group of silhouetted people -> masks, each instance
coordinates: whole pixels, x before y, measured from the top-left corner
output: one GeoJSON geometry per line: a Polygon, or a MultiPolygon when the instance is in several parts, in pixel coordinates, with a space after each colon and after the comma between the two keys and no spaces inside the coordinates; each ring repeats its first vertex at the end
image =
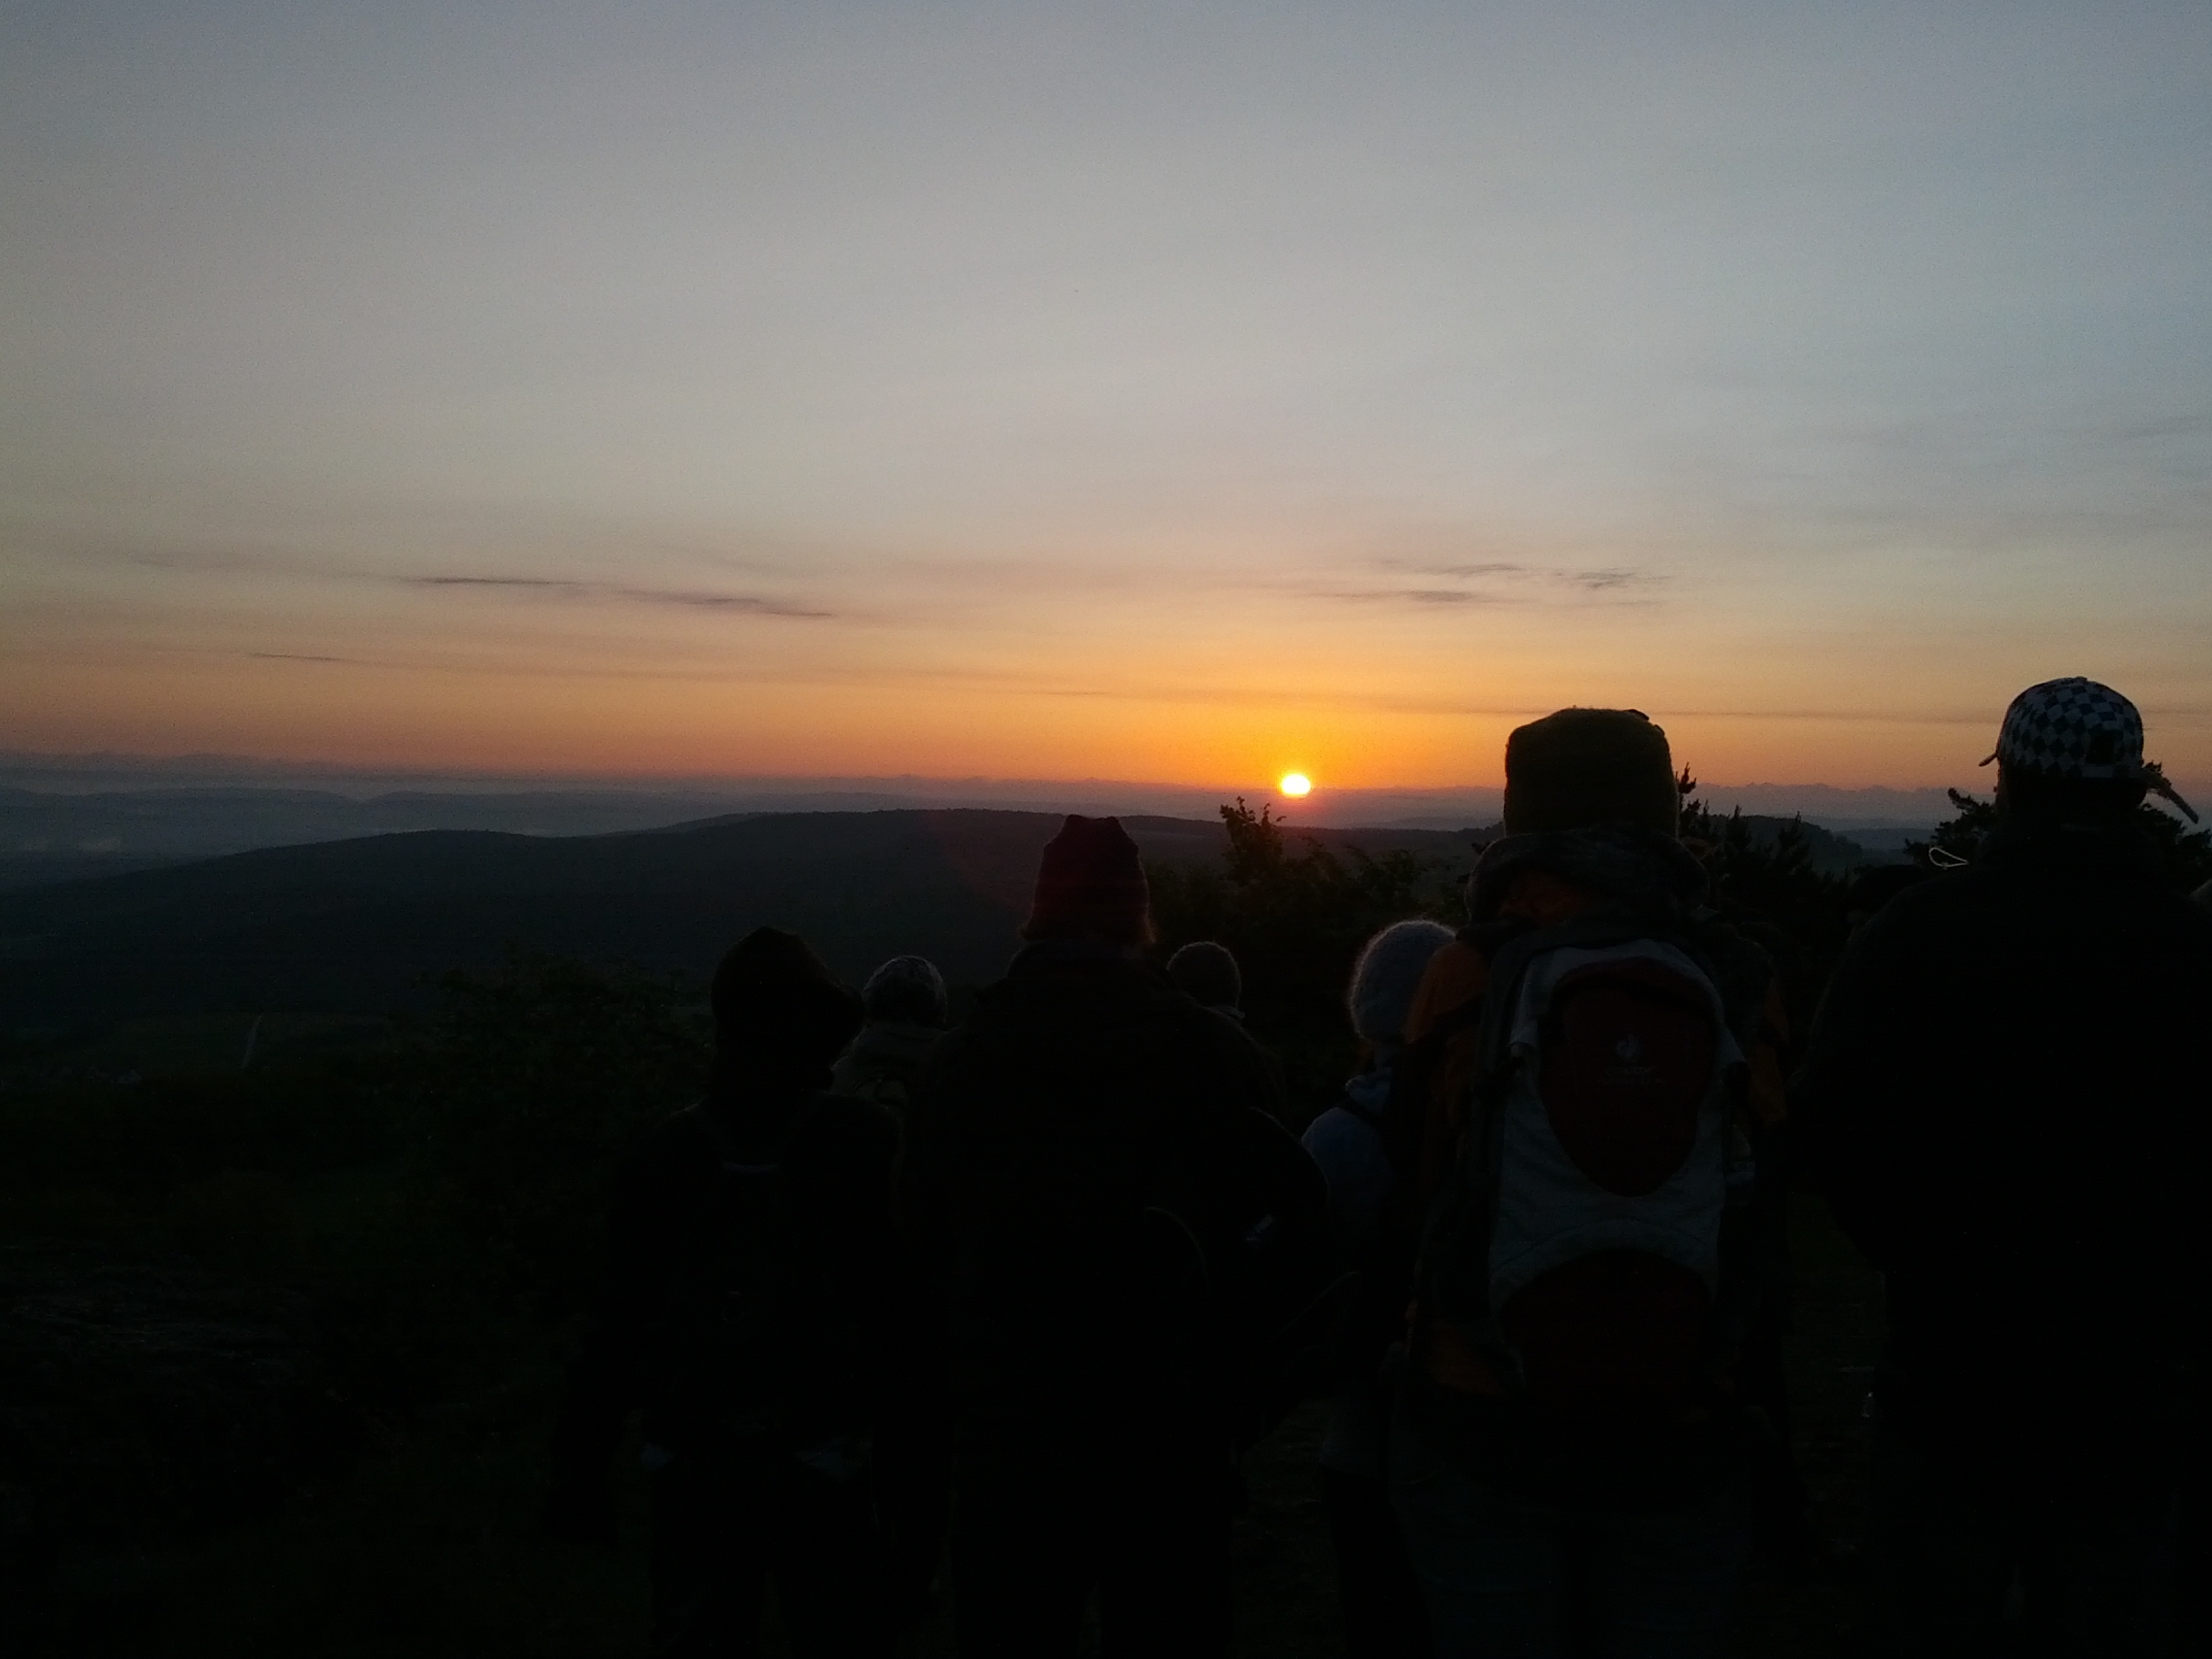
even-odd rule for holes
{"type": "Polygon", "coordinates": [[[1229,1644],[1240,1457],[1304,1397],[1331,1401],[1318,1472],[1353,1659],[1716,1655],[1754,1544],[1804,1528],[1782,1378],[1791,1188],[1818,1192],[1883,1279],[1887,1338],[1874,1378],[1864,1643],[1869,1654],[2151,1654],[2179,1651],[2203,1478],[2206,1123],[2212,1108],[2212,914],[2171,885],[2137,810],[2164,782],[2131,703],[2092,681],[2035,685],[2007,710],[1997,747],[1999,825],[1967,864],[1854,888],[1852,942],[1803,1037],[1757,928],[1714,907],[1704,862],[1677,837],[1680,786],[1663,731],[1637,711],[1568,709],[1511,733],[1501,836],[1480,853],[1460,929],[1414,918],[1383,928],[1346,968],[1361,1068],[1298,1140],[1284,1127],[1282,1070],[1242,1025],[1238,963],[1218,945],[1189,946],[1157,970],[1144,868],[1118,820],[1071,817],[1045,851],[1020,953],[953,1027],[943,978],[920,957],[894,958],[855,994],[794,935],[762,927],[728,953],[711,987],[716,1052],[704,1098],[656,1130],[626,1170],[609,1225],[607,1273],[556,1436],[550,1523],[567,1537],[613,1536],[612,1465],[635,1407],[652,1483],[655,1654],[757,1653],[768,1594],[798,1654],[880,1655],[940,1595],[968,1659],[1074,1654],[1088,1618],[1106,1655],[1221,1655],[1229,1644]]]}

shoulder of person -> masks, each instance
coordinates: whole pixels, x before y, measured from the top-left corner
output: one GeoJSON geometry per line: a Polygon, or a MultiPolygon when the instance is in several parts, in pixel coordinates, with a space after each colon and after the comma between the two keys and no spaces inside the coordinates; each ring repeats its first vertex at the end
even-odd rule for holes
{"type": "Polygon", "coordinates": [[[1183,1016],[1205,1057],[1208,1069],[1223,1085],[1223,1097],[1256,1112],[1295,1145],[1295,1138],[1283,1125],[1286,1105],[1282,1071],[1274,1055],[1240,1022],[1212,1009],[1189,1004],[1189,1012],[1183,1016]]]}
{"type": "Polygon", "coordinates": [[[1265,1065],[1266,1050],[1240,1021],[1219,1010],[1203,1006],[1178,993],[1171,1015],[1199,1034],[1204,1041],[1238,1058],[1265,1065]]]}
{"type": "Polygon", "coordinates": [[[1447,1016],[1481,998],[1487,985],[1489,958],[1497,947],[1496,929],[1470,927],[1436,951],[1426,966],[1407,1016],[1405,1036],[1409,1043],[1420,1042],[1447,1016]]]}
{"type": "Polygon", "coordinates": [[[1380,1155],[1381,1137],[1372,1121],[1340,1100],[1315,1116],[1307,1126],[1299,1141],[1308,1154],[1326,1167],[1338,1161],[1367,1161],[1370,1157],[1380,1155]]]}
{"type": "Polygon", "coordinates": [[[786,1151],[787,1161],[815,1166],[831,1165],[863,1173],[887,1171],[896,1161],[900,1137],[898,1118],[886,1105],[873,1099],[825,1093],[816,1096],[795,1122],[786,1151]]]}
{"type": "Polygon", "coordinates": [[[936,1041],[919,1069],[917,1089],[918,1097],[924,1095],[941,1079],[955,1076],[978,1050],[984,1032],[982,1022],[990,1016],[981,1010],[968,1021],[948,1029],[936,1041]]]}
{"type": "Polygon", "coordinates": [[[1973,926],[1976,914],[2012,902],[1989,872],[1971,869],[1949,872],[1907,888],[1895,895],[1849,939],[1837,971],[1863,969],[1866,964],[1920,960],[1932,942],[1946,941],[1970,946],[1974,942],[1973,926]]]}

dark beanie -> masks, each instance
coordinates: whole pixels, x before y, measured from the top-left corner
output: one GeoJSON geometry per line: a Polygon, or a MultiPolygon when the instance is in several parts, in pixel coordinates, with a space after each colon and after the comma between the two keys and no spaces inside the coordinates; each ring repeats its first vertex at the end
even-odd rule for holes
{"type": "Polygon", "coordinates": [[[859,995],[842,982],[798,935],[764,926],[754,930],[725,954],[714,974],[709,1000],[719,1046],[726,1051],[784,1052],[796,1060],[828,1062],[846,1044],[864,1022],[859,995]]]}
{"type": "Polygon", "coordinates": [[[1672,836],[1677,833],[1680,797],[1665,732],[1639,711],[1571,707],[1515,730],[1507,741],[1503,824],[1508,835],[1559,830],[1626,821],[1672,836]]]}
{"type": "Polygon", "coordinates": [[[1149,889],[1136,845],[1115,817],[1094,819],[1071,814],[1043,851],[1031,913],[1022,931],[1025,938],[1086,937],[1133,947],[1151,939],[1149,889]]]}

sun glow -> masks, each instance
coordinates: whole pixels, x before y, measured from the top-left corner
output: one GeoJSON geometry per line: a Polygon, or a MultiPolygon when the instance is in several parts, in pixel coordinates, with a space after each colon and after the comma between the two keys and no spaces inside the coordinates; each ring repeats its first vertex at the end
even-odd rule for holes
{"type": "Polygon", "coordinates": [[[1303,773],[1292,772],[1283,776],[1279,782],[1280,793],[1287,797],[1296,798],[1307,796],[1312,788],[1311,780],[1303,773]]]}

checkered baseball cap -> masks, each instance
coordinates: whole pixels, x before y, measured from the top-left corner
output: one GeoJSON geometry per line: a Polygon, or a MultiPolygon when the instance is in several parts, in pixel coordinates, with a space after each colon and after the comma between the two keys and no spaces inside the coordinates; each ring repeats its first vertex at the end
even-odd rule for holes
{"type": "Polygon", "coordinates": [[[2128,699],[2107,686],[2079,676],[2042,682],[2019,693],[2007,709],[1995,751],[1981,764],[2001,761],[2006,767],[2056,777],[2141,781],[2153,792],[2171,800],[2195,822],[2196,816],[2166,782],[2159,766],[2143,759],[2143,728],[2139,712],[2128,699]]]}
{"type": "Polygon", "coordinates": [[[2021,692],[2007,709],[1995,752],[1981,765],[2000,760],[2008,767],[2061,777],[2136,779],[2143,775],[2143,731],[2140,713],[2128,699],[2108,687],[2079,676],[2042,682],[2021,692]]]}

